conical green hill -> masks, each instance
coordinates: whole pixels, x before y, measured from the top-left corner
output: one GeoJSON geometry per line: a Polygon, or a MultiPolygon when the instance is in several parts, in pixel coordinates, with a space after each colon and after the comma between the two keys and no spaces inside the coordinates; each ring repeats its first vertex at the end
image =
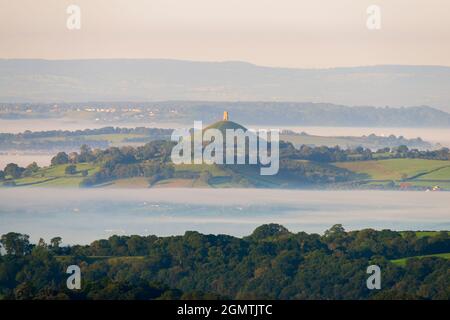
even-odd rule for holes
{"type": "Polygon", "coordinates": [[[247,128],[235,122],[231,121],[219,121],[213,124],[212,124],[204,129],[205,130],[213,128],[220,130],[225,136],[227,128],[228,129],[233,129],[235,130],[242,129],[244,132],[247,131],[247,128]]]}

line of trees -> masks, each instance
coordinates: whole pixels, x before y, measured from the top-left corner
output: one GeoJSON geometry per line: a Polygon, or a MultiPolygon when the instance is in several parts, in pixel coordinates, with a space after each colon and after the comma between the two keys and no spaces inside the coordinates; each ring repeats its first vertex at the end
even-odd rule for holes
{"type": "Polygon", "coordinates": [[[130,128],[108,127],[102,127],[104,128],[77,130],[73,131],[65,130],[33,131],[28,130],[21,133],[0,133],[0,142],[5,141],[29,139],[61,137],[70,137],[87,136],[111,134],[135,134],[151,136],[156,138],[169,137],[174,129],[147,128],[143,127],[130,128]]]}
{"type": "Polygon", "coordinates": [[[450,299],[450,260],[436,257],[408,259],[404,267],[394,264],[389,260],[411,256],[450,252],[450,238],[448,232],[440,232],[430,236],[420,237],[414,232],[377,231],[370,229],[348,232],[340,225],[335,225],[323,234],[292,233],[281,225],[270,224],[258,227],[251,235],[241,238],[224,235],[206,235],[190,231],[181,236],[162,237],[152,236],[112,236],[108,239],[94,241],[90,245],[60,246],[61,238],[53,238],[48,246],[42,239],[35,245],[30,244],[28,236],[16,233],[10,233],[1,237],[1,243],[6,254],[0,257],[0,298],[17,299],[105,299],[204,298],[213,299],[223,297],[237,299],[450,299]],[[74,263],[82,268],[82,290],[74,293],[65,289],[64,270],[74,263]],[[367,279],[366,268],[373,264],[380,266],[382,273],[382,290],[368,290],[365,284],[367,279]]]}
{"type": "Polygon", "coordinates": [[[319,162],[324,162],[363,161],[377,159],[376,160],[398,158],[414,158],[440,160],[450,160],[450,150],[447,148],[443,148],[436,150],[419,151],[418,149],[410,149],[404,145],[397,147],[390,148],[388,147],[380,149],[374,152],[367,148],[360,147],[345,149],[340,148],[339,146],[333,147],[328,147],[324,146],[318,147],[314,147],[303,145],[297,149],[291,143],[281,142],[280,145],[280,158],[308,160],[319,162]]]}
{"type": "Polygon", "coordinates": [[[34,162],[24,168],[14,163],[10,163],[5,166],[4,171],[0,170],[0,181],[4,180],[8,177],[12,178],[13,179],[17,179],[22,177],[26,177],[30,176],[35,173],[40,169],[36,162],[34,162]]]}

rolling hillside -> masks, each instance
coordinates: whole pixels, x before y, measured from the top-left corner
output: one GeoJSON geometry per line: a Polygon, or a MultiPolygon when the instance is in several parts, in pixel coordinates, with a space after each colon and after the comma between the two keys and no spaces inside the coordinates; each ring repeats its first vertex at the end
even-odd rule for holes
{"type": "MultiPolygon", "coordinates": [[[[416,189],[450,190],[450,159],[449,149],[443,149],[428,151],[409,150],[406,146],[373,152],[365,148],[343,149],[336,147],[311,147],[304,145],[297,150],[294,145],[285,141],[280,141],[280,156],[276,174],[267,176],[261,175],[262,163],[244,164],[198,164],[181,165],[171,162],[171,156],[175,142],[163,139],[153,141],[137,147],[111,147],[104,149],[92,149],[87,146],[82,147],[79,153],[73,152],[68,155],[64,152],[59,152],[52,160],[52,166],[40,168],[34,163],[24,168],[9,163],[0,174],[0,185],[6,187],[118,187],[122,188],[173,187],[212,187],[216,188],[239,187],[284,188],[340,188],[353,188],[416,189]]],[[[227,129],[247,131],[246,127],[229,120],[216,122],[204,129],[216,129],[226,134],[227,129]]],[[[125,142],[124,132],[111,128],[115,133],[105,134],[101,128],[100,137],[125,142]]],[[[59,139],[59,136],[49,136],[45,133],[27,134],[59,139]]],[[[127,132],[135,135],[138,132],[127,132]]],[[[205,151],[208,143],[204,143],[205,151]]]]}
{"type": "Polygon", "coordinates": [[[344,168],[353,172],[367,176],[366,181],[371,184],[378,184],[382,185],[388,182],[394,182],[398,187],[401,183],[405,187],[432,187],[437,186],[450,191],[450,161],[418,159],[388,159],[386,160],[360,161],[350,162],[335,163],[336,167],[344,168]]]}

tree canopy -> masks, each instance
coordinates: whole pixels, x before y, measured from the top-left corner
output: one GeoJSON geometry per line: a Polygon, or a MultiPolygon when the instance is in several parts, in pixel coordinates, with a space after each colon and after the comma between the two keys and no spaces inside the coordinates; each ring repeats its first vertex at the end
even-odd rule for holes
{"type": "Polygon", "coordinates": [[[437,233],[430,236],[421,236],[414,232],[378,231],[371,229],[347,232],[339,225],[335,225],[322,235],[301,232],[292,233],[281,225],[271,224],[258,227],[249,237],[240,238],[224,235],[206,235],[190,231],[181,236],[160,237],[154,236],[112,236],[108,239],[97,240],[88,245],[60,246],[62,239],[54,236],[49,245],[30,245],[26,235],[11,233],[2,236],[1,243],[5,248],[7,254],[0,257],[0,298],[13,299],[182,299],[186,298],[215,299],[221,298],[244,299],[450,299],[450,260],[437,257],[413,257],[450,252],[450,239],[448,231],[437,233]],[[65,269],[74,263],[82,268],[82,289],[78,291],[68,290],[65,286],[65,269]],[[365,284],[368,276],[365,269],[372,264],[380,266],[382,273],[382,290],[368,290],[365,284]],[[390,260],[408,257],[404,265],[395,264],[390,260]]]}

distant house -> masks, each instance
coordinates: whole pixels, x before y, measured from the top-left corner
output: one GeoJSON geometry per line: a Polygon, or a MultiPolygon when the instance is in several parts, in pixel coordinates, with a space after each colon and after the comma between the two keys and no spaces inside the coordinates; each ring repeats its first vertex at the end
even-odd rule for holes
{"type": "Polygon", "coordinates": [[[440,191],[442,190],[440,186],[434,186],[431,188],[427,188],[426,190],[427,192],[432,191],[440,191]]]}

